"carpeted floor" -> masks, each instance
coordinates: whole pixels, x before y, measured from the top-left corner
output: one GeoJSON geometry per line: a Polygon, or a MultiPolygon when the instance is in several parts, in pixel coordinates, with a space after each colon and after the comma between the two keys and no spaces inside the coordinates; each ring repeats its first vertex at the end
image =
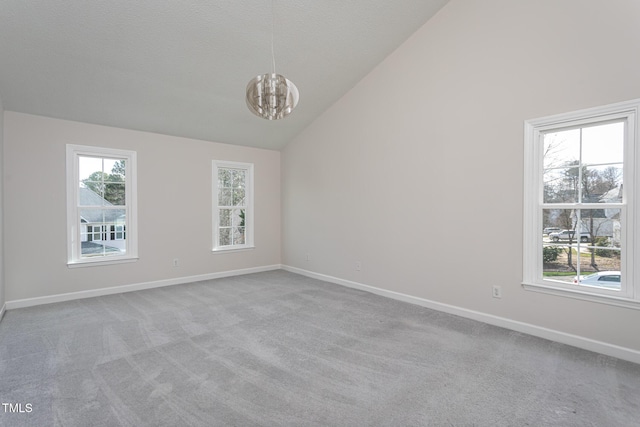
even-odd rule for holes
{"type": "Polygon", "coordinates": [[[262,273],[8,311],[0,325],[0,403],[21,403],[22,413],[5,412],[0,405],[0,426],[319,426],[637,426],[640,422],[640,365],[623,361],[386,298],[280,271],[262,273]]]}

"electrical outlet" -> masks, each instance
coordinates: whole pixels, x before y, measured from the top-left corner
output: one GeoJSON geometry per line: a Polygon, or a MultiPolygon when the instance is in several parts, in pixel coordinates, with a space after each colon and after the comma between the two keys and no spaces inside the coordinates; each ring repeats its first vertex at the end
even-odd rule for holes
{"type": "Polygon", "coordinates": [[[355,266],[355,270],[357,271],[361,271],[362,267],[362,265],[360,261],[356,261],[355,266]]]}
{"type": "Polygon", "coordinates": [[[500,286],[494,285],[492,288],[492,294],[493,298],[502,298],[502,291],[500,286]]]}
{"type": "Polygon", "coordinates": [[[173,258],[173,267],[178,267],[179,263],[179,261],[176,257],[174,260],[173,258]]]}
{"type": "Polygon", "coordinates": [[[312,254],[308,253],[306,255],[306,261],[310,261],[311,259],[311,255],[312,254]]]}

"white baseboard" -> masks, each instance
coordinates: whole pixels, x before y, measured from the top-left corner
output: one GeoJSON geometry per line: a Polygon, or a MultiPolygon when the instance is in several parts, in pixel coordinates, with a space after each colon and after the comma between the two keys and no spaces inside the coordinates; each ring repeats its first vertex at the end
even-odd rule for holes
{"type": "Polygon", "coordinates": [[[459,307],[408,295],[326,275],[317,273],[294,267],[283,265],[281,269],[309,277],[344,286],[365,291],[398,300],[478,321],[553,341],[640,364],[640,351],[607,343],[530,324],[459,307]]]}
{"type": "Polygon", "coordinates": [[[73,300],[122,293],[189,283],[194,282],[248,274],[281,269],[281,264],[243,269],[213,273],[169,279],[126,285],[82,291],[17,300],[7,301],[5,305],[7,310],[73,300]]]}
{"type": "Polygon", "coordinates": [[[6,302],[5,305],[4,303],[0,309],[0,321],[1,321],[5,313],[6,309],[6,302]]]}

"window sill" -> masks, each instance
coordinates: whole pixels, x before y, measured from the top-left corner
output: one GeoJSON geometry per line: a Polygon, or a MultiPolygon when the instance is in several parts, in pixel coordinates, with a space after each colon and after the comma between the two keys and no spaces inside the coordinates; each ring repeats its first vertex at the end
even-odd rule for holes
{"type": "Polygon", "coordinates": [[[562,289],[553,286],[531,283],[522,283],[522,285],[525,290],[565,297],[593,302],[616,306],[633,309],[640,310],[640,301],[628,298],[590,293],[585,291],[562,289]]]}
{"type": "Polygon", "coordinates": [[[66,264],[68,268],[76,268],[96,266],[111,265],[116,264],[136,262],[140,258],[136,257],[129,257],[125,258],[110,259],[92,260],[80,260],[70,261],[66,264]]]}
{"type": "Polygon", "coordinates": [[[221,247],[211,249],[213,253],[218,253],[237,252],[251,250],[255,249],[255,246],[251,245],[243,245],[243,246],[221,247]]]}

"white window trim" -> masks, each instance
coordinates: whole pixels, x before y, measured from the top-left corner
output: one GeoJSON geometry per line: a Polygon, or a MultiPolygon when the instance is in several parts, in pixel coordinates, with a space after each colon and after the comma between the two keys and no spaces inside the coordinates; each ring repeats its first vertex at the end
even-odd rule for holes
{"type": "Polygon", "coordinates": [[[213,230],[212,243],[212,252],[222,253],[254,249],[254,166],[252,163],[212,160],[212,205],[213,219],[212,224],[213,230]],[[245,186],[246,211],[245,228],[245,245],[222,246],[219,245],[219,234],[218,230],[219,218],[218,195],[219,194],[218,181],[218,168],[223,168],[242,169],[247,171],[245,186]]]}
{"type": "Polygon", "coordinates": [[[640,276],[640,249],[637,244],[640,240],[640,218],[638,218],[640,198],[638,193],[640,172],[636,170],[640,165],[639,133],[638,121],[640,117],[640,99],[525,121],[524,129],[524,167],[523,264],[523,287],[527,290],[640,310],[640,283],[637,283],[636,276],[640,276]],[[598,121],[614,120],[626,118],[627,124],[624,156],[623,201],[626,211],[626,220],[622,238],[623,249],[622,272],[624,279],[623,291],[619,292],[603,290],[590,291],[583,288],[576,288],[542,279],[542,240],[540,236],[542,225],[541,207],[542,203],[542,146],[540,139],[543,132],[565,126],[578,126],[598,121]]]}
{"type": "Polygon", "coordinates": [[[68,238],[67,247],[67,266],[71,268],[115,264],[126,262],[134,262],[138,259],[137,218],[137,156],[135,151],[79,145],[67,144],[66,149],[67,212],[67,234],[68,238]],[[126,255],[112,255],[107,257],[81,258],[80,249],[80,234],[78,205],[79,191],[79,156],[87,156],[113,158],[122,158],[126,160],[127,170],[125,181],[126,190],[125,199],[127,210],[126,225],[127,223],[126,255]]]}

